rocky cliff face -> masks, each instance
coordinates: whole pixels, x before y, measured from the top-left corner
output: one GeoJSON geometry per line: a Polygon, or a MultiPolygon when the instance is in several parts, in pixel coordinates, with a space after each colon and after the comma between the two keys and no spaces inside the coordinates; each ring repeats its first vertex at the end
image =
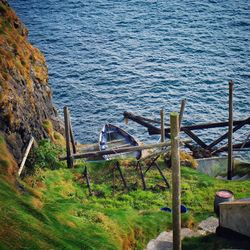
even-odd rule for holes
{"type": "Polygon", "coordinates": [[[51,133],[51,124],[55,130],[61,132],[62,130],[62,124],[52,103],[51,98],[51,90],[48,84],[48,71],[43,54],[29,43],[27,39],[28,35],[28,30],[10,7],[6,0],[0,0],[0,131],[14,157],[18,162],[22,157],[24,151],[27,145],[31,135],[38,140],[48,136],[53,137],[51,133]],[[50,127],[48,130],[48,123],[50,127]]]}

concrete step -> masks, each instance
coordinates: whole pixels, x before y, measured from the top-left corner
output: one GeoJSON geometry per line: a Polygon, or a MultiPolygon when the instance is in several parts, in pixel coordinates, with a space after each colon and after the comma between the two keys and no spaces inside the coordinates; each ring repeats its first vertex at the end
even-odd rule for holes
{"type": "MultiPolygon", "coordinates": [[[[241,181],[246,180],[250,180],[250,175],[248,174],[247,174],[243,176],[236,175],[232,177],[232,180],[235,181],[239,181],[240,180],[241,181]]],[[[216,179],[224,180],[228,180],[227,179],[226,175],[225,177],[221,176],[216,176],[216,179]]]]}
{"type": "Polygon", "coordinates": [[[220,176],[216,176],[216,179],[225,180],[226,177],[220,176]]]}
{"type": "MultiPolygon", "coordinates": [[[[201,222],[198,226],[198,230],[196,231],[192,230],[188,228],[182,228],[181,231],[181,237],[182,239],[186,237],[196,237],[204,235],[211,233],[215,233],[216,229],[219,224],[218,219],[214,217],[211,217],[201,222]]],[[[148,243],[146,249],[144,250],[172,250],[173,248],[173,231],[169,231],[167,232],[163,232],[159,234],[157,238],[152,240],[148,243]]]]}
{"type": "Polygon", "coordinates": [[[232,177],[232,180],[239,180],[241,177],[238,175],[236,175],[232,177]]]}

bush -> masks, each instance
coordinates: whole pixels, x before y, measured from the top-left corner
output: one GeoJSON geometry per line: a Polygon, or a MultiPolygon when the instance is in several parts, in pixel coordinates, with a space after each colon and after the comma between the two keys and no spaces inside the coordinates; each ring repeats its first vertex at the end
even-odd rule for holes
{"type": "Polygon", "coordinates": [[[33,149],[30,154],[28,159],[27,160],[27,169],[32,172],[36,169],[39,168],[45,169],[44,168],[52,169],[52,170],[66,167],[66,166],[65,162],[63,162],[59,161],[58,156],[62,154],[64,152],[63,148],[59,146],[52,143],[49,139],[45,139],[40,141],[38,147],[33,149]]]}

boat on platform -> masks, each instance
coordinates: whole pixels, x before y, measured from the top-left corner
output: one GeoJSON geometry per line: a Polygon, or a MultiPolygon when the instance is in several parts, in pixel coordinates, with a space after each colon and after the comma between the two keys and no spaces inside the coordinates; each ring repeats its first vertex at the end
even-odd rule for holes
{"type": "MultiPolygon", "coordinates": [[[[99,147],[100,151],[112,149],[114,150],[119,148],[125,148],[135,146],[139,146],[138,142],[135,139],[135,138],[122,129],[114,125],[110,124],[105,124],[102,129],[100,133],[99,142],[99,147]]],[[[121,153],[110,155],[105,155],[102,157],[106,160],[108,160],[116,158],[133,158],[140,159],[141,155],[141,150],[137,150],[139,151],[131,152],[121,153]]]]}

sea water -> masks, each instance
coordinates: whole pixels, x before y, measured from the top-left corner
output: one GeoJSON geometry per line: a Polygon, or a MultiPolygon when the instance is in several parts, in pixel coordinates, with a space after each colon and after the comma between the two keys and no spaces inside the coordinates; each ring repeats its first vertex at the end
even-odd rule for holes
{"type": "MultiPolygon", "coordinates": [[[[130,111],[151,118],[159,118],[159,112],[161,108],[165,108],[167,121],[171,111],[179,111],[181,99],[187,98],[187,103],[182,124],[191,124],[209,122],[226,121],[228,116],[228,82],[231,78],[235,82],[234,101],[234,119],[244,119],[250,115],[250,0],[219,0],[215,1],[203,0],[167,0],[46,0],[42,1],[38,0],[9,0],[11,5],[30,31],[29,40],[45,54],[49,70],[49,82],[53,90],[53,101],[62,116],[63,106],[67,105],[70,110],[75,134],[77,139],[83,143],[97,142],[99,132],[105,123],[112,123],[122,127],[141,140],[149,141],[155,138],[149,136],[146,129],[132,122],[127,125],[123,124],[123,111],[130,111]]],[[[224,131],[216,129],[203,131],[199,133],[206,141],[210,141],[224,131]]],[[[234,137],[237,142],[242,141],[249,132],[249,127],[234,137]]]]}

